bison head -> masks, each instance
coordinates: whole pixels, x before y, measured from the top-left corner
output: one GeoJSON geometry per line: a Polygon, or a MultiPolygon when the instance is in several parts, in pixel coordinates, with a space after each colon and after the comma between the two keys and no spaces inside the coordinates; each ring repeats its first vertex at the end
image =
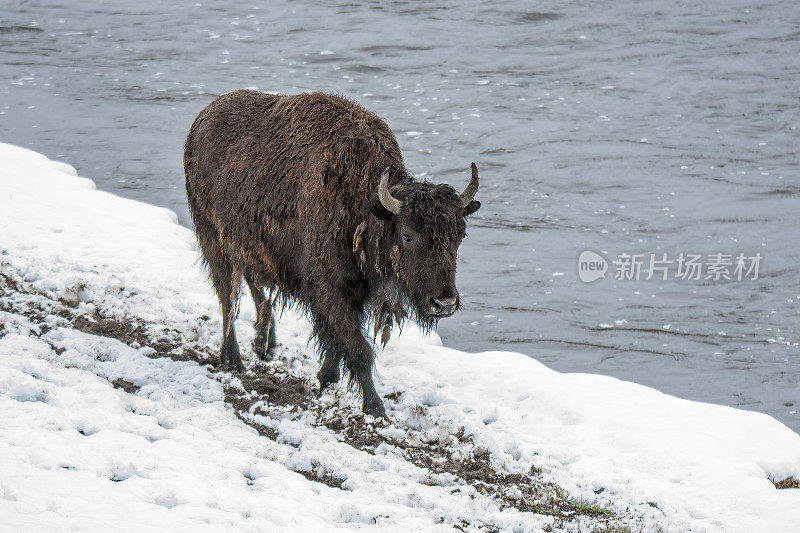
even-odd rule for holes
{"type": "Polygon", "coordinates": [[[480,203],[474,199],[479,183],[477,168],[473,162],[471,167],[472,175],[469,185],[460,194],[450,185],[436,185],[425,182],[408,181],[389,188],[389,169],[382,174],[373,213],[387,222],[383,245],[389,249],[390,262],[401,283],[401,295],[423,326],[431,326],[436,319],[452,315],[459,306],[459,297],[455,284],[457,250],[465,234],[465,217],[478,210],[480,203]]]}

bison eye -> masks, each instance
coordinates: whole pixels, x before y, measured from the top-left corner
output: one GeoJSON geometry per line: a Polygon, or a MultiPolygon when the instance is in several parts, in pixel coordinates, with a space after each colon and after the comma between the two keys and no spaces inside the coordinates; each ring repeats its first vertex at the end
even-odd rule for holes
{"type": "Polygon", "coordinates": [[[407,234],[403,234],[403,240],[405,243],[409,243],[413,242],[413,238],[409,235],[407,234]]]}

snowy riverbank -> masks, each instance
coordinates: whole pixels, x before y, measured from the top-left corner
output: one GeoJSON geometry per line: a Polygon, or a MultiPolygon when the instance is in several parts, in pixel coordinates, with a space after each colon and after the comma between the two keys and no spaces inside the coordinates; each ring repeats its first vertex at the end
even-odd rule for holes
{"type": "MultiPolygon", "coordinates": [[[[558,373],[521,354],[498,352],[468,354],[442,347],[435,335],[424,339],[413,326],[394,336],[378,359],[376,385],[385,402],[392,424],[375,423],[358,415],[356,397],[337,387],[319,398],[313,393],[316,358],[307,343],[309,327],[303,318],[287,310],[278,324],[281,357],[270,364],[257,363],[247,348],[249,371],[239,376],[215,372],[209,363],[219,341],[220,319],[215,298],[197,262],[198,255],[192,231],[178,225],[172,212],[98,191],[71,167],[22,148],[0,145],[0,530],[121,529],[297,531],[359,528],[390,531],[473,529],[527,531],[622,526],[635,530],[698,531],[790,531],[800,522],[800,490],[777,490],[772,482],[800,476],[800,437],[767,415],[678,399],[646,387],[599,375],[558,373]]],[[[244,298],[238,327],[243,348],[250,347],[253,305],[244,298]]]]}

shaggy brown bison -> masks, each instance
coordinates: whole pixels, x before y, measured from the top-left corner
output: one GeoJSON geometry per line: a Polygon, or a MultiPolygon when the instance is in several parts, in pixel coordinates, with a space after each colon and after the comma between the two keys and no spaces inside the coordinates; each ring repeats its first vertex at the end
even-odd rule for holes
{"type": "Polygon", "coordinates": [[[481,206],[473,199],[478,188],[478,172],[473,162],[471,181],[462,194],[449,186],[417,181],[406,170],[395,136],[382,119],[347,99],[329,94],[270,95],[248,89],[222,95],[200,112],[189,131],[184,156],[187,196],[200,246],[223,311],[223,339],[220,358],[229,369],[243,369],[233,324],[243,277],[247,283],[258,310],[253,350],[262,358],[270,357],[276,344],[272,305],[295,302],[309,315],[322,362],[318,375],[321,388],[339,380],[341,362],[349,370],[350,384],[361,388],[364,413],[386,416],[372,380],[374,353],[364,334],[364,321],[371,312],[384,345],[394,324],[402,323],[408,310],[423,328],[431,328],[437,319],[451,315],[460,305],[454,280],[458,247],[465,235],[465,218],[481,206]]]}

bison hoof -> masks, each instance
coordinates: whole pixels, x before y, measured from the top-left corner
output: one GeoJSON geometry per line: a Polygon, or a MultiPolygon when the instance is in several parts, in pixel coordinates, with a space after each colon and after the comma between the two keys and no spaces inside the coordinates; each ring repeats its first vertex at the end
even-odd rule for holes
{"type": "Polygon", "coordinates": [[[243,372],[245,368],[240,358],[232,359],[227,359],[223,358],[222,363],[226,370],[230,371],[234,371],[243,372]]]}
{"type": "Polygon", "coordinates": [[[375,417],[382,418],[388,420],[383,404],[380,399],[376,398],[371,401],[365,401],[362,408],[363,413],[367,415],[371,415],[375,417]]]}
{"type": "Polygon", "coordinates": [[[337,366],[327,371],[320,370],[317,375],[320,385],[320,394],[331,384],[336,383],[340,380],[340,371],[338,366],[337,366]]]}
{"type": "Polygon", "coordinates": [[[231,356],[227,357],[223,356],[222,361],[227,370],[232,371],[244,372],[245,368],[242,361],[240,356],[237,350],[237,353],[231,356]]]}
{"type": "Polygon", "coordinates": [[[276,357],[277,353],[277,346],[272,346],[267,349],[262,341],[261,343],[254,341],[252,347],[253,351],[257,356],[261,360],[266,362],[271,361],[276,357]]]}
{"type": "Polygon", "coordinates": [[[234,371],[243,372],[245,368],[242,361],[238,345],[234,339],[227,339],[223,346],[220,355],[222,365],[229,371],[234,371]]]}
{"type": "Polygon", "coordinates": [[[277,354],[277,349],[278,345],[275,338],[274,332],[274,328],[270,328],[267,334],[263,330],[259,330],[254,339],[252,345],[253,352],[263,361],[270,361],[274,359],[277,354]]]}

